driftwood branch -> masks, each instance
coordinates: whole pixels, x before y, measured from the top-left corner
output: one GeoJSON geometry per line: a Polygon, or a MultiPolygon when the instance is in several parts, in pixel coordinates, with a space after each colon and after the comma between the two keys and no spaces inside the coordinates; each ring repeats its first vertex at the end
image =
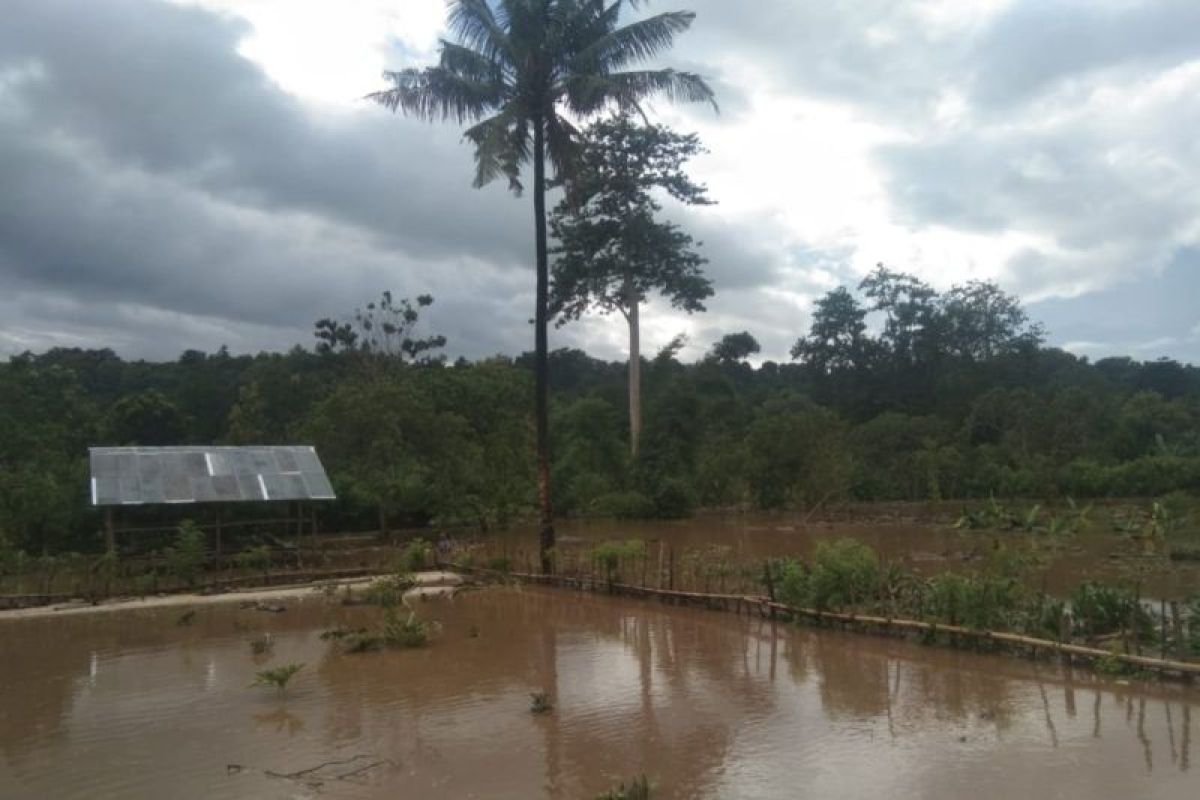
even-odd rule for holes
{"type": "MultiPolygon", "coordinates": [[[[357,754],[348,758],[331,760],[314,766],[292,772],[279,772],[268,769],[261,770],[265,776],[277,779],[302,781],[310,785],[319,786],[327,779],[338,780],[347,780],[357,777],[374,769],[387,765],[395,766],[395,762],[389,759],[378,759],[372,754],[357,754]],[[345,772],[327,778],[316,774],[329,767],[346,766],[372,757],[377,759],[345,772]]],[[[226,764],[227,774],[237,774],[249,768],[245,765],[237,764],[226,764]]]]}

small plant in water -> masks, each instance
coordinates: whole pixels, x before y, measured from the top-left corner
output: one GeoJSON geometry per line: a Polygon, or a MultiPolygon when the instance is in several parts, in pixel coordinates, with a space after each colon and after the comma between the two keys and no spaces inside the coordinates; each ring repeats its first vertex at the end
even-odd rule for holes
{"type": "Polygon", "coordinates": [[[196,610],[192,609],[185,612],[178,617],[176,621],[176,626],[187,626],[191,625],[195,618],[196,614],[196,610]]]}
{"type": "Polygon", "coordinates": [[[1135,666],[1123,660],[1114,652],[1095,661],[1094,668],[1099,674],[1117,678],[1131,678],[1142,677],[1141,671],[1135,666]]]}
{"type": "Polygon", "coordinates": [[[385,615],[383,630],[383,640],[388,645],[409,648],[421,647],[427,643],[430,631],[430,624],[420,620],[416,619],[415,613],[410,613],[405,621],[401,621],[393,610],[389,609],[385,615]]]}
{"type": "Polygon", "coordinates": [[[546,714],[553,710],[553,706],[546,692],[535,692],[530,694],[531,701],[530,710],[532,714],[546,714]]]}
{"type": "Polygon", "coordinates": [[[304,664],[291,663],[281,666],[257,672],[254,685],[274,686],[282,695],[285,691],[287,686],[291,679],[303,668],[304,664]]]}
{"type": "Polygon", "coordinates": [[[343,646],[343,652],[350,654],[354,654],[378,651],[384,649],[384,640],[380,635],[372,634],[365,632],[351,634],[345,638],[343,646]]]}
{"type": "Polygon", "coordinates": [[[340,627],[324,631],[320,635],[320,639],[324,641],[333,640],[341,640],[354,635],[358,635],[367,633],[367,628],[350,629],[344,628],[340,627]]]}
{"type": "Polygon", "coordinates": [[[597,796],[596,800],[647,800],[651,797],[650,786],[647,779],[644,775],[631,781],[627,788],[623,781],[617,788],[608,791],[597,796]]]}
{"type": "Polygon", "coordinates": [[[372,581],[365,591],[365,598],[369,603],[387,608],[391,608],[401,604],[404,593],[414,585],[413,579],[408,574],[396,574],[372,581]]]}

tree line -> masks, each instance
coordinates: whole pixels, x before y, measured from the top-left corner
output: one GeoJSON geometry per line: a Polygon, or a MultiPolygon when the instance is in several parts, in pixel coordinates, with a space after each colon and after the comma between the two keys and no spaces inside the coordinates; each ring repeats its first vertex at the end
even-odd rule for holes
{"type": "Polygon", "coordinates": [[[474,148],[477,187],[502,177],[518,193],[532,170],[535,253],[534,351],[517,357],[444,364],[444,337],[417,335],[417,321],[433,298],[401,299],[387,292],[350,318],[317,321],[315,350],[253,356],[189,351],[170,365],[124,361],[108,350],[61,350],[17,356],[0,368],[0,529],[10,546],[39,550],[87,545],[96,521],[83,502],[88,444],[311,442],[319,447],[342,498],[330,513],[334,527],[467,521],[485,528],[537,510],[544,571],[554,542],[553,513],[678,517],[698,506],[802,507],[842,499],[906,499],[1023,494],[1153,494],[1196,485],[1196,371],[1174,362],[1087,361],[1049,347],[1018,301],[988,282],[971,282],[940,293],[914,277],[881,266],[856,287],[840,287],[816,302],[811,326],[794,344],[791,363],[747,363],[760,347],[750,332],[730,333],[698,363],[682,364],[678,339],[651,358],[641,356],[640,307],[652,293],[691,314],[713,293],[697,241],[660,215],[663,203],[704,206],[714,201],[683,169],[702,149],[698,139],[650,123],[644,112],[648,98],[716,104],[702,76],[672,69],[629,69],[664,54],[695,19],[690,11],[667,12],[623,22],[636,3],[565,0],[453,0],[436,65],[385,73],[388,87],[368,97],[394,111],[430,120],[455,119],[474,148]],[[620,313],[628,324],[630,357],[624,365],[596,360],[577,350],[549,351],[548,327],[594,310],[620,313]],[[561,202],[547,214],[547,192],[561,188],[561,202]]]}
{"type": "MultiPolygon", "coordinates": [[[[1046,345],[1017,300],[989,284],[971,283],[940,294],[908,276],[881,268],[856,287],[837,288],[818,301],[809,331],[798,337],[792,362],[749,363],[759,346],[750,332],[730,333],[692,364],[680,360],[681,339],[640,360],[644,408],[642,443],[635,456],[630,449],[627,364],[593,358],[578,349],[549,353],[552,500],[560,515],[684,517],[698,508],[809,508],[823,502],[1005,497],[1129,497],[1200,489],[1200,370],[1171,360],[1085,359],[1046,345]]],[[[15,356],[0,366],[0,532],[8,547],[35,553],[99,547],[99,516],[88,506],[86,447],[99,445],[312,443],[317,447],[340,497],[325,513],[327,530],[465,523],[484,529],[531,517],[538,505],[533,408],[535,354],[447,363],[442,336],[420,335],[419,312],[434,299],[399,300],[386,293],[347,321],[319,320],[314,348],[250,356],[186,351],[175,362],[126,361],[110,350],[59,349],[15,356]]]]}

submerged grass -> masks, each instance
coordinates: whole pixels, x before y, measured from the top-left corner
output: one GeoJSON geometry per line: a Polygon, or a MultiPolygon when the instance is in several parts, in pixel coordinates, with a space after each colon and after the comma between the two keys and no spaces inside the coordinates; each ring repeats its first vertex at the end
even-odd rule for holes
{"type": "Polygon", "coordinates": [[[632,780],[627,787],[623,781],[617,788],[612,789],[597,796],[595,800],[649,800],[651,796],[650,784],[644,775],[632,780]]]}
{"type": "Polygon", "coordinates": [[[549,713],[554,709],[547,692],[535,692],[530,694],[531,701],[530,708],[531,713],[539,715],[549,713]]]}
{"type": "Polygon", "coordinates": [[[361,629],[327,637],[333,639],[343,640],[343,651],[347,653],[359,653],[379,651],[388,648],[410,649],[425,646],[438,627],[437,623],[423,621],[416,618],[415,612],[411,612],[403,621],[392,607],[385,611],[383,623],[380,629],[374,632],[361,629]]]}
{"type": "Polygon", "coordinates": [[[304,663],[291,663],[281,666],[256,672],[256,678],[253,685],[274,686],[281,694],[285,693],[287,685],[296,674],[304,667],[304,663]]]}

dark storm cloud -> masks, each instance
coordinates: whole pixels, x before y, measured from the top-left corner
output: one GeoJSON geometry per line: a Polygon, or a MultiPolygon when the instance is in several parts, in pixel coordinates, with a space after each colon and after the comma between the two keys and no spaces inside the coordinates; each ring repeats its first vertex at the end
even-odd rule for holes
{"type": "MultiPolygon", "coordinates": [[[[427,325],[450,338],[453,352],[474,356],[525,350],[530,344],[532,216],[529,200],[512,198],[500,185],[473,191],[471,157],[456,125],[408,121],[371,106],[319,113],[282,90],[236,50],[250,28],[230,18],[152,0],[9,0],[0,38],[0,352],[65,344],[117,347],[125,354],[171,357],[186,347],[256,350],[310,342],[313,318],[347,314],[383,289],[436,295],[427,325]]],[[[1180,293],[1196,273],[1200,187],[1200,95],[1193,75],[1164,88],[1154,80],[1200,55],[1200,3],[1178,0],[1137,3],[1016,0],[992,15],[944,26],[911,3],[690,0],[698,20],[668,61],[706,75],[718,89],[721,117],[697,107],[671,113],[684,123],[755,131],[754,103],[798,96],[823,98],[902,135],[873,154],[895,220],[915,233],[933,227],[1003,236],[1017,231],[1030,241],[1007,265],[1004,284],[1031,297],[1102,290],[1122,277],[1129,284],[1163,274],[1180,293]],[[963,120],[942,128],[934,112],[949,90],[962,98],[963,120]]],[[[807,303],[835,282],[855,283],[852,246],[799,243],[769,213],[737,217],[719,207],[704,210],[668,209],[671,217],[701,241],[717,294],[703,318],[661,318],[657,334],[690,323],[698,353],[724,333],[748,328],[762,340],[767,358],[780,358],[807,324],[807,303]]],[[[1108,294],[1038,304],[1056,336],[1121,349],[1159,340],[1172,353],[1189,353],[1185,318],[1101,330],[1072,322],[1108,294]]],[[[604,357],[621,353],[620,324],[602,320],[556,330],[553,344],[583,346],[604,357]]],[[[403,67],[409,55],[395,47],[388,62],[403,67]]],[[[942,10],[965,15],[963,4],[942,2],[942,10]]]]}
{"type": "MultiPolygon", "coordinates": [[[[408,295],[430,291],[440,300],[427,316],[460,352],[473,355],[522,350],[528,339],[532,215],[528,199],[515,199],[499,185],[473,190],[471,157],[455,125],[432,125],[396,117],[365,102],[358,112],[315,116],[235,51],[247,27],[209,12],[145,0],[78,3],[65,0],[21,0],[7,5],[0,45],[0,277],[6,304],[0,347],[7,351],[58,344],[120,344],[125,352],[169,356],[185,347],[238,343],[250,350],[308,340],[311,319],[330,314],[347,314],[386,287],[408,295]]],[[[710,244],[732,279],[749,273],[733,265],[740,255],[718,223],[710,244]]]]}
{"type": "Polygon", "coordinates": [[[396,119],[382,112],[314,122],[299,104],[267,81],[258,68],[235,54],[241,27],[207,13],[151,2],[60,3],[39,1],[10,5],[0,40],[0,183],[0,281],[6,295],[0,347],[10,350],[59,344],[120,344],[125,352],[167,357],[188,346],[278,347],[309,339],[308,327],[317,316],[347,313],[385,288],[412,294],[428,291],[442,299],[429,316],[451,324],[445,330],[464,352],[490,352],[523,341],[529,216],[526,205],[496,188],[472,191],[469,155],[454,130],[396,119]],[[485,332],[456,321],[489,319],[485,332]]]}
{"type": "Polygon", "coordinates": [[[517,204],[497,203],[502,187],[479,193],[466,192],[471,180],[470,157],[454,128],[395,118],[383,111],[341,119],[333,115],[317,121],[294,99],[272,85],[257,66],[237,55],[236,48],[245,27],[209,13],[145,0],[112,0],[82,4],[68,0],[30,0],[8,10],[17,21],[0,32],[0,50],[9,64],[29,60],[39,65],[44,76],[23,86],[21,101],[32,121],[42,130],[60,131],[118,164],[155,174],[259,208],[305,211],[366,228],[389,241],[403,241],[407,250],[434,255],[452,252],[523,257],[529,248],[515,227],[526,220],[517,204]],[[462,222],[469,221],[478,235],[462,240],[462,222]]]}

